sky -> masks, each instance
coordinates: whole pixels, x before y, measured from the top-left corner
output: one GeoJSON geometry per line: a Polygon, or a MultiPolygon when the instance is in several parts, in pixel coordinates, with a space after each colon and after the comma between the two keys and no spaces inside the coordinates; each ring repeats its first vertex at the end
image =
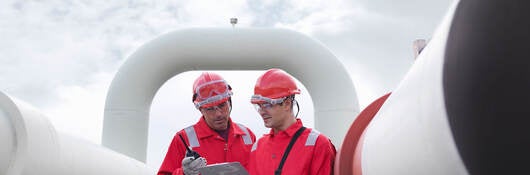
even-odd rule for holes
{"type": "MultiPolygon", "coordinates": [[[[386,0],[352,0],[348,1],[334,0],[271,0],[267,1],[247,0],[216,1],[194,0],[164,1],[127,1],[123,0],[107,1],[77,0],[1,0],[0,5],[0,91],[18,99],[28,102],[44,113],[58,131],[100,144],[105,98],[111,81],[123,62],[139,47],[161,35],[172,31],[193,27],[231,27],[230,18],[238,17],[238,24],[234,27],[271,28],[286,28],[302,33],[319,41],[326,47],[343,63],[354,83],[361,109],[372,101],[395,88],[413,63],[412,42],[417,39],[429,39],[454,0],[402,0],[398,2],[386,0]]],[[[172,78],[161,87],[154,98],[150,113],[147,165],[156,168],[160,165],[170,140],[176,131],[196,122],[200,116],[191,103],[192,82],[201,72],[185,72],[172,78]]],[[[232,112],[233,119],[250,127],[259,136],[267,132],[257,114],[248,102],[256,79],[263,71],[244,72],[223,71],[219,72],[234,88],[234,108],[232,112]]],[[[308,127],[313,126],[311,97],[300,83],[302,90],[299,100],[301,108],[300,117],[308,127]]]]}

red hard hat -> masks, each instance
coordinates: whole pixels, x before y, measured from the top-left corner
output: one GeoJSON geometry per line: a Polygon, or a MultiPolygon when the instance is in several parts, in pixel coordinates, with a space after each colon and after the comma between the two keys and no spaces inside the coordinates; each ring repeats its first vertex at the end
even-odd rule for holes
{"type": "Polygon", "coordinates": [[[215,73],[209,72],[203,72],[195,81],[193,85],[193,102],[196,108],[198,109],[202,107],[205,108],[218,105],[227,101],[231,97],[232,93],[230,86],[226,82],[221,76],[215,73]]]}
{"type": "Polygon", "coordinates": [[[300,94],[300,90],[298,89],[294,80],[289,74],[284,71],[280,69],[268,69],[263,75],[259,77],[255,85],[254,91],[254,95],[251,100],[251,103],[255,104],[256,103],[261,103],[264,101],[268,101],[277,99],[295,94],[300,94]]]}

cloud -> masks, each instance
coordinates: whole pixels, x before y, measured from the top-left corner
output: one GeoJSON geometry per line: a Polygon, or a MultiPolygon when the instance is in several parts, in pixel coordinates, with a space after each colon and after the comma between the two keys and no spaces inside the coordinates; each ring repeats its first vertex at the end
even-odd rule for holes
{"type": "Polygon", "coordinates": [[[58,131],[72,135],[74,135],[98,144],[101,142],[101,138],[103,122],[104,102],[106,98],[106,93],[114,74],[106,74],[101,73],[88,78],[92,81],[86,86],[70,85],[63,85],[56,88],[55,91],[59,94],[57,101],[48,107],[43,108],[43,113],[47,114],[48,118],[58,131]]]}
{"type": "Polygon", "coordinates": [[[2,17],[7,27],[2,33],[6,36],[0,43],[0,57],[3,67],[9,67],[9,69],[2,69],[2,78],[11,83],[1,88],[26,100],[43,106],[58,96],[53,91],[60,86],[67,85],[77,85],[81,86],[88,85],[90,76],[99,72],[112,72],[117,68],[119,61],[125,56],[124,51],[136,46],[123,45],[123,38],[104,38],[110,32],[105,32],[105,25],[96,25],[92,19],[84,16],[90,14],[83,14],[83,8],[73,8],[68,10],[72,4],[60,4],[28,1],[11,3],[12,8],[7,10],[15,14],[16,18],[2,17]]]}
{"type": "Polygon", "coordinates": [[[212,1],[199,0],[199,1],[194,0],[192,1],[188,1],[184,4],[182,4],[183,8],[179,13],[181,15],[179,19],[182,21],[182,26],[189,27],[195,27],[199,26],[204,27],[231,27],[230,18],[234,17],[238,18],[238,26],[250,26],[250,21],[254,20],[253,12],[249,11],[248,4],[243,0],[223,1],[223,3],[216,3],[212,1]]]}
{"type": "Polygon", "coordinates": [[[249,3],[249,7],[254,13],[257,19],[253,22],[253,26],[260,27],[276,27],[292,29],[310,35],[316,31],[323,31],[333,33],[344,30],[347,26],[347,19],[355,16],[359,9],[352,5],[352,3],[348,1],[333,0],[329,1],[302,1],[298,0],[284,1],[259,1],[251,0],[249,3]]]}

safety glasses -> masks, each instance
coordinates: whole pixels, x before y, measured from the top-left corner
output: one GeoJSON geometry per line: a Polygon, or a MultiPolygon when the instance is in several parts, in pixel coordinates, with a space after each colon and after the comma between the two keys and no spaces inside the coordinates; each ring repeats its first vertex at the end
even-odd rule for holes
{"type": "Polygon", "coordinates": [[[259,104],[253,104],[254,107],[257,112],[258,110],[258,112],[263,110],[267,110],[271,109],[274,105],[275,104],[266,103],[263,103],[259,104]]]}
{"type": "Polygon", "coordinates": [[[220,100],[230,97],[232,94],[232,92],[229,92],[222,94],[211,97],[199,102],[195,103],[195,107],[198,109],[200,109],[200,107],[206,104],[207,104],[219,101],[220,100]]]}
{"type": "Polygon", "coordinates": [[[253,95],[251,98],[251,103],[259,103],[263,102],[273,104],[278,104],[283,102],[287,97],[277,98],[278,99],[273,99],[266,97],[264,97],[260,95],[253,95]]]}
{"type": "Polygon", "coordinates": [[[251,98],[251,103],[253,103],[255,108],[258,112],[261,110],[267,109],[267,110],[271,108],[276,104],[279,104],[283,102],[283,101],[288,98],[286,97],[275,99],[273,99],[261,96],[262,95],[253,95],[251,98]]]}
{"type": "Polygon", "coordinates": [[[212,115],[216,113],[218,111],[222,112],[226,112],[227,111],[226,108],[228,106],[228,102],[226,102],[228,101],[224,102],[216,106],[209,107],[205,108],[201,108],[202,111],[210,115],[212,115]]]}

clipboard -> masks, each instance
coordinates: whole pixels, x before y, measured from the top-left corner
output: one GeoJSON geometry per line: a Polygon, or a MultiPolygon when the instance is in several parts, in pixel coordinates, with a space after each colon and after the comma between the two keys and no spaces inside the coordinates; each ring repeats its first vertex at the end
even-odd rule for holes
{"type": "Polygon", "coordinates": [[[246,169],[238,162],[224,162],[226,163],[221,163],[208,165],[199,169],[199,172],[203,175],[249,175],[246,169]]]}

